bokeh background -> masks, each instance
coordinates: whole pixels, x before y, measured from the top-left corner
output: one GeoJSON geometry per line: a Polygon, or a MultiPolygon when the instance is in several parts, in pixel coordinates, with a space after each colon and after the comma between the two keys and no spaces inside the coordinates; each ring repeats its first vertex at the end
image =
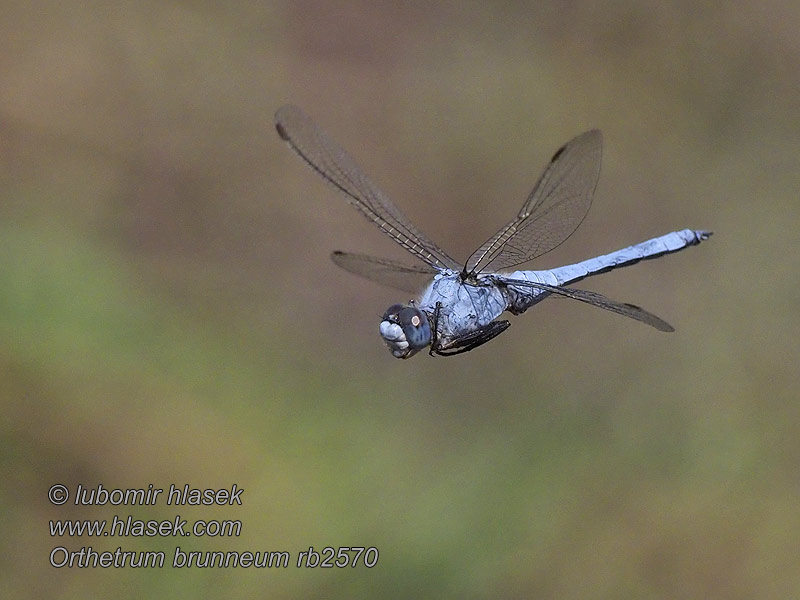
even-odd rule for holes
{"type": "Polygon", "coordinates": [[[182,598],[788,598],[800,595],[800,412],[798,371],[800,128],[800,5],[795,2],[478,2],[406,5],[392,2],[168,2],[2,2],[0,21],[0,395],[2,409],[0,511],[0,596],[7,598],[163,597],[182,598]],[[517,211],[555,148],[591,126],[605,131],[604,165],[593,208],[576,235],[531,267],[559,266],[684,227],[713,229],[716,236],[699,247],[583,282],[583,286],[646,307],[677,327],[670,336],[580,303],[547,301],[522,316],[495,342],[458,358],[394,360],[377,337],[377,320],[388,304],[409,299],[337,270],[328,257],[333,248],[403,259],[404,255],[301,163],[274,134],[273,112],[286,101],[301,106],[349,151],[406,213],[453,255],[462,259],[517,211]],[[109,550],[175,550],[307,550],[309,546],[375,546],[381,555],[373,569],[54,569],[47,558],[55,546],[109,550]],[[53,483],[124,488],[183,486],[245,489],[241,508],[51,506],[46,492],[53,483]],[[49,519],[128,516],[143,519],[240,519],[243,533],[227,538],[53,538],[49,519]]]}

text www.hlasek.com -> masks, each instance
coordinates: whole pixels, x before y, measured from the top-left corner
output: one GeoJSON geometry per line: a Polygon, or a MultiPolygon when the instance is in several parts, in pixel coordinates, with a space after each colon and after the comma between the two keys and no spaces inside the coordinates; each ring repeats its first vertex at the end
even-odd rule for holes
{"type": "MultiPolygon", "coordinates": [[[[50,551],[49,561],[54,568],[84,568],[162,568],[169,565],[174,568],[289,567],[292,562],[299,568],[363,567],[371,568],[377,564],[379,555],[376,547],[325,547],[318,551],[311,546],[296,553],[296,561],[291,561],[291,553],[285,550],[277,551],[199,551],[176,547],[169,557],[164,551],[131,551],[118,547],[112,550],[101,550],[88,546],[73,549],[58,545],[50,551]]],[[[143,520],[128,516],[115,515],[112,520],[73,519],[49,520],[50,537],[147,537],[239,537],[243,523],[239,520],[197,520],[190,522],[178,515],[174,519],[158,520],[143,520]]],[[[156,505],[160,500],[167,505],[177,506],[196,505],[242,505],[243,489],[234,484],[231,488],[198,490],[187,485],[182,486],[170,485],[168,494],[151,484],[147,488],[127,489],[108,489],[101,485],[90,489],[78,485],[72,494],[67,486],[56,484],[47,493],[52,505],[61,506],[72,500],[76,506],[121,505],[156,505]]]]}
{"type": "Polygon", "coordinates": [[[110,536],[133,537],[201,536],[240,536],[242,525],[240,520],[197,520],[187,529],[189,523],[178,515],[174,520],[166,520],[160,521],[150,520],[146,521],[135,519],[131,516],[124,518],[115,515],[111,523],[110,531],[106,529],[108,524],[107,520],[49,520],[50,536],[110,536]]]}

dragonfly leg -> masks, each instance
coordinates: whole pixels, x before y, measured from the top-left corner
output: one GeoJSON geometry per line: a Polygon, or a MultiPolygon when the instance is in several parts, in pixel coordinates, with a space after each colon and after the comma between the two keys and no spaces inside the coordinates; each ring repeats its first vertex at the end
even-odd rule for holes
{"type": "Polygon", "coordinates": [[[494,321],[478,329],[463,336],[459,337],[437,346],[438,347],[431,346],[431,355],[436,354],[443,356],[451,356],[469,351],[488,342],[507,329],[511,325],[507,319],[500,321],[494,321]]]}
{"type": "Polygon", "coordinates": [[[432,338],[429,353],[430,356],[434,356],[435,351],[438,347],[438,322],[441,306],[441,302],[437,302],[435,308],[433,317],[432,330],[432,338]]]}

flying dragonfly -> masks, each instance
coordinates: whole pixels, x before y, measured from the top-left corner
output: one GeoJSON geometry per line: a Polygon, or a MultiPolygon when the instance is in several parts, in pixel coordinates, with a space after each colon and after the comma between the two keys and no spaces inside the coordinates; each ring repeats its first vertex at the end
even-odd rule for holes
{"type": "Polygon", "coordinates": [[[508,270],[548,252],[561,244],[579,227],[589,210],[601,167],[602,137],[600,130],[590,130],[574,138],[556,151],[517,215],[482,245],[463,264],[456,261],[413,224],[365,174],[355,161],[299,108],[287,104],[276,111],[275,124],[279,136],[319,175],[336,187],[359,212],[422,263],[410,266],[392,260],[338,251],[332,253],[332,261],[349,272],[418,296],[406,305],[394,304],[384,312],[378,330],[394,357],[407,359],[428,346],[430,355],[450,356],[476,349],[509,328],[509,320],[497,320],[505,310],[517,316],[550,295],[571,298],[645,323],[663,332],[675,331],[667,322],[638,306],[612,300],[598,293],[566,286],[590,276],[674,252],[708,239],[711,231],[686,229],[670,233],[600,256],[550,270],[508,270]]]}

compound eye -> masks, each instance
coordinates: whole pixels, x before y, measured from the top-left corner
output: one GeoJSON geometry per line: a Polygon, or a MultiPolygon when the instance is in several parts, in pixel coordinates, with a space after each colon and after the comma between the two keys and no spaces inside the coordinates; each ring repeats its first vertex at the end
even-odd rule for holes
{"type": "Polygon", "coordinates": [[[414,307],[406,307],[401,310],[398,315],[399,323],[403,330],[411,347],[415,349],[419,349],[428,345],[431,341],[431,334],[430,325],[427,316],[421,311],[414,307]]]}
{"type": "Polygon", "coordinates": [[[398,315],[404,308],[402,304],[394,304],[387,309],[384,314],[382,318],[383,321],[396,320],[398,315]]]}
{"type": "Polygon", "coordinates": [[[410,326],[414,328],[418,328],[422,326],[424,317],[420,310],[413,307],[406,307],[399,311],[398,318],[400,323],[403,327],[410,326]]]}

